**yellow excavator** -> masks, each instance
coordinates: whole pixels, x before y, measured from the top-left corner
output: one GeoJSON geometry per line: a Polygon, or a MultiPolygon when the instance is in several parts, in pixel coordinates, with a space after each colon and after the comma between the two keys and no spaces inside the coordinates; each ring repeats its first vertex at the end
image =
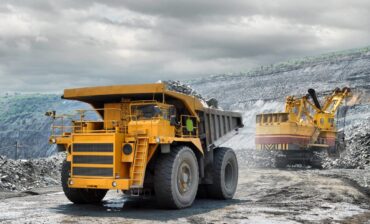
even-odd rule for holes
{"type": "Polygon", "coordinates": [[[301,164],[308,165],[319,168],[321,167],[321,158],[320,154],[324,153],[331,157],[339,156],[341,137],[343,133],[338,132],[335,122],[335,116],[338,109],[345,99],[351,96],[351,90],[346,87],[342,89],[337,88],[332,91],[332,93],[326,96],[321,105],[314,89],[309,89],[308,94],[302,97],[289,96],[286,98],[285,111],[280,113],[270,113],[258,114],[256,117],[256,134],[255,141],[257,150],[278,151],[275,159],[276,167],[284,167],[290,164],[301,164]]]}

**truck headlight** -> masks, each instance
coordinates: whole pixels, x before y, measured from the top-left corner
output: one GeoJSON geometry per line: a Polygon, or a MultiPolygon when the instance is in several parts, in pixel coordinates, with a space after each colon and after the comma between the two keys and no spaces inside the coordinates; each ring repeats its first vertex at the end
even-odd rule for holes
{"type": "Polygon", "coordinates": [[[117,184],[114,180],[112,183],[113,188],[114,187],[118,186],[117,185],[117,184]]]}
{"type": "Polygon", "coordinates": [[[156,143],[160,143],[161,140],[160,137],[156,137],[156,143]]]}
{"type": "Polygon", "coordinates": [[[132,148],[131,144],[126,144],[122,147],[124,148],[122,149],[124,154],[126,155],[130,155],[132,152],[132,148]]]}

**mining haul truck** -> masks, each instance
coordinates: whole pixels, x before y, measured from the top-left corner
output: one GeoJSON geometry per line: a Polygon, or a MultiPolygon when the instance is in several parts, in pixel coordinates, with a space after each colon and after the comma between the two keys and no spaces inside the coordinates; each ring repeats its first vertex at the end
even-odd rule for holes
{"type": "Polygon", "coordinates": [[[156,84],[129,85],[68,89],[64,90],[63,99],[76,100],[90,104],[98,115],[93,121],[86,113],[90,110],[78,110],[78,117],[68,123],[65,115],[58,116],[55,111],[47,112],[54,120],[50,142],[57,145],[58,151],[66,151],[66,160],[63,164],[61,174],[62,187],[67,198],[74,203],[97,203],[101,201],[109,190],[121,190],[126,194],[133,196],[138,196],[149,193],[155,196],[159,205],[164,208],[182,208],[191,206],[198,192],[204,192],[208,198],[227,199],[232,198],[236,190],[238,178],[238,165],[236,156],[233,149],[219,146],[238,132],[238,128],[243,126],[241,114],[235,112],[231,112],[210,108],[198,98],[173,91],[168,90],[163,82],[156,84]]]}
{"type": "Polygon", "coordinates": [[[302,97],[298,97],[290,96],[286,98],[285,108],[285,112],[277,113],[270,113],[258,114],[256,117],[256,134],[255,141],[257,150],[266,150],[274,155],[277,167],[284,167],[289,164],[295,164],[310,165],[316,168],[321,168],[323,156],[335,157],[339,156],[340,150],[344,140],[344,133],[338,132],[334,121],[336,112],[343,101],[351,95],[349,87],[341,90],[337,88],[326,97],[321,106],[314,89],[309,89],[308,94],[302,97]]]}

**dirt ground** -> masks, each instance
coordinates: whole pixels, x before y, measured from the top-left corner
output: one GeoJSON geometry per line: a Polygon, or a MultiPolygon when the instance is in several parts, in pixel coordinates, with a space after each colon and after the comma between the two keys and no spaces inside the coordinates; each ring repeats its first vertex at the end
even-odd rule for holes
{"type": "Polygon", "coordinates": [[[369,191],[367,187],[367,178],[370,176],[366,170],[324,170],[290,169],[281,170],[275,169],[253,169],[241,168],[238,189],[233,200],[226,201],[198,199],[191,208],[180,210],[162,210],[158,209],[153,199],[128,198],[119,192],[110,191],[102,204],[94,205],[74,205],[67,200],[59,187],[41,189],[20,194],[0,193],[0,223],[86,223],[90,222],[103,223],[154,223],[158,222],[177,223],[370,223],[369,191]]]}

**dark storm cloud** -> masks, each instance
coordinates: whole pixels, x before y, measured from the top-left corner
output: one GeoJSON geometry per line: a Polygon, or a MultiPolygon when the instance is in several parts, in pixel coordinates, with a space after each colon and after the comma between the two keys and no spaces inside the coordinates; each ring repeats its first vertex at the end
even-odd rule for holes
{"type": "Polygon", "coordinates": [[[239,0],[223,1],[175,1],[171,0],[147,1],[126,1],[116,0],[96,1],[90,0],[40,1],[3,0],[0,7],[0,92],[11,91],[57,91],[67,87],[111,84],[152,82],[161,79],[187,79],[217,73],[245,71],[255,66],[276,62],[292,58],[369,45],[370,32],[370,2],[365,0],[346,1],[342,0],[306,1],[283,0],[277,1],[258,0],[248,1],[239,0]]]}

